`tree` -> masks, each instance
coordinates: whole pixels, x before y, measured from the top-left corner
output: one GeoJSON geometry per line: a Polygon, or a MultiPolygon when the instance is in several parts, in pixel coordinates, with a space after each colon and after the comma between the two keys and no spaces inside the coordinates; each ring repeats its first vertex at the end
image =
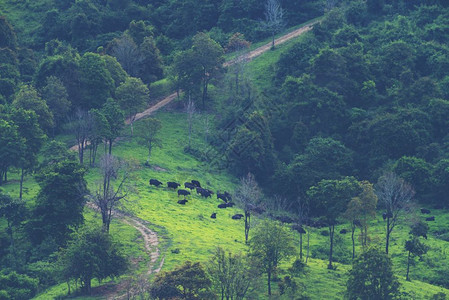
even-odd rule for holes
{"type": "Polygon", "coordinates": [[[18,127],[17,127],[19,135],[24,139],[24,145],[23,150],[17,163],[17,165],[21,170],[19,194],[19,199],[22,200],[22,196],[24,176],[26,172],[30,172],[38,164],[37,156],[46,137],[38,123],[38,117],[34,111],[26,110],[20,108],[18,109],[13,109],[11,113],[11,118],[18,127]]]}
{"type": "Polygon", "coordinates": [[[407,210],[412,200],[415,193],[411,185],[406,182],[395,174],[390,172],[380,177],[377,184],[376,191],[378,198],[383,204],[386,211],[383,216],[386,221],[386,252],[388,255],[390,236],[399,221],[399,217],[407,210]]]}
{"type": "Polygon", "coordinates": [[[48,132],[54,125],[53,119],[53,115],[49,109],[46,103],[39,95],[37,91],[33,86],[29,85],[23,85],[18,92],[15,97],[12,103],[12,107],[17,109],[21,108],[26,110],[30,110],[34,112],[38,118],[38,122],[40,127],[44,132],[48,132]]]}
{"type": "Polygon", "coordinates": [[[234,74],[235,78],[235,92],[237,96],[239,93],[240,77],[243,73],[246,65],[248,61],[247,53],[251,43],[245,40],[244,35],[237,32],[230,37],[227,44],[226,48],[226,52],[232,52],[236,54],[237,58],[233,60],[230,64],[225,64],[231,69],[234,74]]]}
{"type": "Polygon", "coordinates": [[[64,122],[70,109],[71,104],[68,98],[68,94],[66,89],[62,81],[57,77],[53,76],[49,76],[46,80],[46,84],[43,88],[42,93],[42,97],[47,104],[49,109],[54,117],[54,123],[56,128],[64,122]]]}
{"type": "Polygon", "coordinates": [[[162,142],[157,136],[159,132],[162,127],[161,121],[157,119],[153,118],[146,118],[142,120],[137,124],[137,137],[139,138],[139,142],[146,146],[148,150],[147,165],[149,165],[151,154],[154,147],[162,147],[162,142]]]}
{"type": "Polygon", "coordinates": [[[274,41],[275,34],[281,31],[285,25],[284,12],[281,6],[280,1],[276,0],[268,0],[265,4],[265,20],[262,24],[263,28],[267,30],[271,34],[272,38],[272,49],[275,45],[275,39],[274,41]]]}
{"type": "Polygon", "coordinates": [[[139,77],[142,78],[142,81],[149,84],[163,77],[163,63],[160,54],[159,50],[156,46],[153,38],[146,36],[143,40],[139,47],[141,58],[141,62],[139,70],[139,77]]]}
{"type": "Polygon", "coordinates": [[[249,233],[251,226],[251,211],[255,206],[260,199],[261,195],[261,191],[257,183],[253,174],[248,173],[246,177],[242,177],[240,181],[240,185],[235,192],[235,199],[240,202],[243,207],[245,216],[245,220],[244,224],[245,228],[245,242],[248,243],[249,233]]]}
{"type": "Polygon", "coordinates": [[[17,38],[13,28],[8,21],[5,16],[1,16],[0,19],[0,48],[5,48],[16,49],[17,45],[17,38]]]}
{"type": "Polygon", "coordinates": [[[112,41],[110,47],[110,52],[112,56],[114,56],[121,65],[126,72],[132,76],[138,76],[139,66],[142,62],[142,58],[140,54],[137,46],[132,37],[127,34],[123,34],[120,38],[117,38],[112,41]]]}
{"type": "Polygon", "coordinates": [[[305,225],[305,221],[306,221],[308,217],[309,211],[308,203],[299,197],[298,196],[297,202],[297,206],[298,226],[298,230],[300,237],[300,259],[302,262],[303,256],[303,238],[304,230],[303,226],[305,225]]]}
{"type": "MultiPolygon", "coordinates": [[[[32,216],[27,225],[28,232],[34,245],[38,245],[48,238],[55,242],[55,246],[62,246],[73,229],[82,224],[84,220],[83,211],[87,193],[87,184],[84,178],[85,171],[79,163],[68,160],[64,160],[47,166],[41,170],[36,176],[36,180],[40,186],[40,190],[36,198],[36,202],[35,206],[32,210],[32,216]]],[[[57,249],[50,249],[53,251],[57,249]]]]}
{"type": "Polygon", "coordinates": [[[13,228],[20,226],[22,222],[26,216],[26,209],[25,204],[22,200],[14,199],[8,194],[4,194],[0,189],[0,217],[5,218],[7,222],[7,232],[9,236],[10,240],[10,244],[13,254],[14,252],[14,235],[13,228]]]}
{"type": "Polygon", "coordinates": [[[353,256],[353,260],[355,257],[355,244],[354,235],[356,227],[360,227],[361,235],[361,240],[362,246],[366,247],[368,239],[368,225],[369,221],[375,217],[376,212],[376,208],[378,199],[374,191],[373,185],[367,181],[360,182],[361,192],[348,203],[347,209],[343,216],[351,222],[352,235],[351,236],[352,240],[353,256]]]}
{"type": "Polygon", "coordinates": [[[207,266],[207,270],[212,280],[213,287],[219,292],[222,300],[224,299],[228,300],[231,299],[239,300],[243,299],[248,291],[255,283],[259,277],[259,271],[256,264],[251,257],[247,257],[240,254],[232,254],[231,252],[227,253],[222,248],[218,247],[215,252],[208,265],[207,266]]]}
{"type": "Polygon", "coordinates": [[[78,109],[73,116],[69,118],[69,123],[68,121],[67,127],[70,131],[74,132],[77,143],[78,155],[79,160],[80,164],[84,164],[84,151],[87,145],[87,141],[90,133],[92,124],[91,116],[88,112],[78,109]]]}
{"type": "Polygon", "coordinates": [[[106,102],[109,97],[113,96],[115,89],[115,84],[113,78],[108,70],[105,62],[99,54],[88,52],[86,52],[79,61],[80,83],[80,88],[81,100],[80,107],[83,109],[88,110],[92,108],[99,108],[106,102]]]}
{"type": "Polygon", "coordinates": [[[128,190],[126,185],[129,178],[129,173],[130,171],[128,167],[124,162],[109,154],[105,154],[101,159],[100,165],[100,169],[102,177],[102,181],[98,185],[98,187],[95,193],[92,197],[93,202],[100,212],[102,217],[103,230],[108,233],[114,210],[120,206],[122,200],[126,198],[128,190]],[[115,187],[113,181],[118,179],[117,185],[115,187]]]}
{"type": "MultiPolygon", "coordinates": [[[[105,134],[105,139],[109,147],[109,156],[112,152],[112,145],[115,139],[119,136],[120,132],[124,125],[124,112],[120,108],[117,102],[110,98],[102,106],[101,112],[105,117],[107,121],[108,127],[105,131],[106,135],[105,134]]],[[[105,150],[106,153],[106,147],[105,150]]]]}
{"type": "Polygon", "coordinates": [[[318,209],[324,217],[329,230],[329,240],[330,244],[329,255],[329,261],[328,268],[333,270],[333,264],[332,266],[335,227],[337,220],[344,212],[350,200],[360,192],[360,186],[358,181],[353,177],[346,177],[341,180],[322,180],[315,186],[313,186],[306,192],[311,201],[317,205],[318,209]]]}
{"type": "Polygon", "coordinates": [[[369,248],[354,260],[352,268],[349,272],[349,278],[347,282],[347,290],[346,292],[348,299],[353,300],[361,299],[372,300],[382,300],[395,299],[395,297],[399,295],[399,283],[393,272],[391,259],[379,249],[375,248],[369,248]]]}
{"type": "Polygon", "coordinates": [[[429,228],[427,224],[421,221],[419,221],[412,224],[410,234],[410,239],[405,242],[405,250],[408,251],[407,262],[406,281],[410,281],[409,273],[410,269],[410,264],[413,258],[417,256],[422,258],[422,255],[426,254],[428,250],[428,246],[422,243],[419,238],[423,237],[427,240],[427,233],[429,228]]]}
{"type": "Polygon", "coordinates": [[[276,269],[279,263],[295,253],[295,248],[293,245],[293,238],[290,231],[282,225],[273,221],[264,220],[257,228],[253,236],[250,241],[250,251],[251,255],[260,259],[262,269],[267,275],[268,295],[271,295],[271,276],[276,269]]]}
{"type": "Polygon", "coordinates": [[[86,293],[90,293],[91,289],[91,279],[96,278],[100,281],[109,277],[113,278],[125,273],[128,264],[126,258],[121,250],[121,245],[112,239],[109,234],[95,228],[82,227],[76,232],[72,236],[66,247],[60,250],[58,254],[58,263],[61,267],[62,276],[68,282],[72,279],[81,281],[82,290],[86,293]]]}
{"type": "Polygon", "coordinates": [[[18,132],[18,128],[12,121],[8,121],[0,117],[0,185],[7,181],[7,172],[10,167],[17,163],[20,158],[22,153],[25,146],[25,140],[20,136],[18,132]]]}
{"type": "Polygon", "coordinates": [[[138,78],[130,77],[116,89],[116,95],[118,102],[128,118],[130,119],[131,129],[131,133],[133,136],[133,124],[135,120],[136,114],[142,110],[146,107],[149,101],[149,91],[146,85],[138,78]]]}
{"type": "Polygon", "coordinates": [[[66,144],[55,140],[51,140],[43,145],[40,153],[42,157],[42,159],[39,164],[37,168],[37,172],[47,167],[66,160],[69,161],[76,161],[76,154],[68,149],[66,144]]]}
{"type": "Polygon", "coordinates": [[[213,297],[210,292],[211,282],[206,273],[203,267],[199,262],[193,263],[186,261],[183,265],[169,272],[163,272],[156,275],[150,292],[152,297],[159,299],[212,299],[213,297]]]}
{"type": "Polygon", "coordinates": [[[108,135],[109,131],[109,125],[107,120],[105,116],[101,110],[96,109],[92,109],[88,112],[89,116],[89,120],[91,123],[90,129],[87,138],[89,144],[90,142],[89,155],[90,165],[93,166],[95,165],[96,156],[98,147],[108,135]]]}

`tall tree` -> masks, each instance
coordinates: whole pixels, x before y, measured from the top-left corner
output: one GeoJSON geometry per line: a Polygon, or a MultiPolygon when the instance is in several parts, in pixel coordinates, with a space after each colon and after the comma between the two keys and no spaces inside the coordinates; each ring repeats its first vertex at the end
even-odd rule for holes
{"type": "Polygon", "coordinates": [[[329,240],[330,244],[329,253],[329,261],[328,268],[333,269],[332,260],[333,262],[333,251],[334,241],[335,225],[337,224],[337,220],[345,211],[350,200],[360,192],[360,186],[358,181],[353,177],[346,177],[341,180],[322,180],[315,186],[313,186],[306,192],[311,201],[317,204],[326,221],[329,231],[329,240]]]}
{"type": "Polygon", "coordinates": [[[87,112],[81,109],[77,109],[73,116],[70,117],[68,122],[66,126],[68,130],[74,133],[77,143],[78,156],[80,164],[84,164],[84,151],[87,146],[87,142],[91,129],[92,124],[91,115],[87,112]]]}
{"type": "Polygon", "coordinates": [[[129,189],[127,185],[129,178],[130,166],[111,155],[106,154],[101,158],[100,169],[102,177],[97,189],[92,197],[93,202],[100,212],[102,217],[103,231],[109,233],[110,225],[114,211],[119,208],[123,200],[127,197],[129,189]]]}
{"type": "Polygon", "coordinates": [[[208,265],[207,266],[207,270],[212,280],[213,287],[219,292],[222,300],[225,299],[227,300],[232,299],[239,300],[244,299],[245,296],[259,278],[259,271],[256,264],[252,258],[239,254],[226,253],[226,251],[221,248],[217,248],[208,265]]]}
{"type": "Polygon", "coordinates": [[[428,246],[422,243],[419,238],[423,237],[427,240],[427,233],[429,228],[427,224],[421,221],[417,221],[419,222],[414,222],[411,226],[410,239],[405,242],[405,249],[408,253],[407,259],[407,263],[406,280],[410,281],[409,273],[410,269],[410,264],[413,259],[417,256],[421,259],[424,254],[426,254],[428,250],[428,246]]]}
{"type": "Polygon", "coordinates": [[[190,151],[191,145],[191,140],[193,125],[193,121],[196,109],[195,106],[195,104],[189,94],[188,104],[187,102],[186,109],[188,125],[188,148],[190,151]]]}
{"type": "Polygon", "coordinates": [[[192,52],[194,53],[194,58],[201,69],[202,103],[204,109],[207,96],[209,82],[213,78],[221,71],[224,60],[223,56],[224,52],[222,47],[218,43],[212,39],[205,33],[197,33],[193,38],[192,52]]]}
{"type": "Polygon", "coordinates": [[[284,16],[284,12],[282,8],[279,0],[267,0],[265,4],[265,21],[262,23],[264,28],[271,34],[272,38],[272,49],[275,45],[275,38],[274,40],[275,35],[283,29],[286,23],[284,16]]]}
{"type": "Polygon", "coordinates": [[[20,167],[21,171],[19,194],[19,199],[22,200],[23,184],[25,173],[32,171],[36,167],[38,162],[37,157],[43,143],[46,137],[45,135],[39,126],[37,117],[35,111],[20,109],[13,109],[11,113],[11,118],[17,126],[19,135],[24,139],[24,147],[19,160],[18,161],[18,167],[20,167]]]}
{"type": "Polygon", "coordinates": [[[121,250],[121,245],[117,242],[113,240],[109,234],[95,228],[82,227],[76,232],[72,236],[66,247],[60,250],[58,254],[58,262],[61,267],[61,271],[62,275],[68,283],[72,279],[79,280],[84,293],[90,293],[91,289],[91,281],[94,277],[100,281],[107,278],[113,278],[122,274],[126,271],[128,264],[127,260],[121,250]]]}
{"type": "Polygon", "coordinates": [[[89,155],[90,165],[94,167],[97,154],[98,147],[108,135],[109,131],[109,125],[107,120],[105,116],[101,110],[95,109],[91,109],[88,113],[91,124],[87,139],[89,144],[90,142],[89,155]]]}
{"type": "Polygon", "coordinates": [[[12,107],[17,109],[22,108],[22,109],[34,111],[38,118],[38,122],[40,127],[44,132],[48,132],[54,126],[53,115],[49,109],[46,103],[39,95],[37,91],[33,86],[29,85],[23,85],[18,92],[15,97],[12,103],[12,107]]]}
{"type": "Polygon", "coordinates": [[[7,223],[7,233],[9,237],[11,249],[13,254],[15,249],[14,236],[14,227],[20,226],[23,221],[26,217],[26,210],[25,203],[20,200],[12,198],[9,194],[5,194],[0,189],[0,217],[5,218],[7,223]]]}
{"type": "Polygon", "coordinates": [[[145,118],[138,123],[136,127],[137,127],[137,137],[139,138],[139,142],[147,147],[148,151],[147,164],[148,166],[150,163],[150,158],[154,147],[162,147],[162,142],[157,136],[159,132],[162,127],[161,121],[157,119],[153,118],[145,118]]]}
{"type": "Polygon", "coordinates": [[[16,164],[19,160],[23,151],[25,146],[25,142],[24,138],[19,135],[18,131],[18,127],[12,121],[8,121],[0,117],[0,185],[7,181],[7,175],[8,169],[16,164]]]}
{"type": "Polygon", "coordinates": [[[386,220],[386,244],[385,248],[388,255],[389,245],[391,234],[398,223],[400,217],[408,208],[412,200],[415,193],[413,187],[395,174],[390,172],[380,177],[377,184],[376,191],[378,198],[384,206],[386,211],[383,215],[384,220],[386,220]]]}
{"type": "Polygon", "coordinates": [[[369,248],[354,260],[352,268],[349,272],[349,278],[347,282],[347,290],[346,292],[348,299],[354,300],[359,299],[375,300],[380,299],[384,300],[393,299],[399,295],[399,284],[398,280],[394,274],[392,268],[392,262],[388,255],[384,253],[379,249],[375,248],[369,248]]]}
{"type": "Polygon", "coordinates": [[[235,190],[235,199],[240,202],[243,207],[245,216],[244,228],[245,236],[245,242],[248,243],[249,233],[251,226],[251,212],[260,199],[261,195],[261,191],[255,178],[253,174],[249,173],[248,172],[247,176],[241,178],[239,187],[235,190]]]}
{"type": "Polygon", "coordinates": [[[130,77],[116,89],[116,96],[119,103],[121,107],[125,113],[126,117],[130,119],[131,129],[131,133],[133,136],[133,124],[136,118],[136,114],[144,109],[148,105],[149,99],[149,91],[146,85],[138,78],[130,77]]]}
{"type": "MultiPolygon", "coordinates": [[[[87,184],[84,178],[85,171],[79,163],[71,160],[65,160],[49,165],[40,171],[36,176],[36,180],[39,184],[40,190],[36,198],[36,202],[35,206],[32,210],[32,216],[27,225],[28,232],[34,245],[39,245],[45,240],[53,240],[55,247],[62,246],[74,228],[82,224],[84,220],[83,211],[87,193],[87,184]]],[[[57,249],[49,249],[51,252],[57,249]]]]}
{"type": "Polygon", "coordinates": [[[378,199],[374,191],[373,185],[367,181],[360,182],[361,192],[349,202],[346,210],[343,216],[351,222],[351,226],[352,234],[351,234],[353,253],[353,260],[355,257],[355,241],[354,236],[356,227],[360,227],[361,235],[360,235],[363,248],[367,246],[368,238],[368,225],[369,221],[375,217],[376,212],[376,208],[378,199]]]}
{"type": "Polygon", "coordinates": [[[56,128],[64,122],[70,109],[71,104],[68,98],[68,94],[66,89],[62,81],[57,77],[53,76],[49,76],[46,80],[46,84],[43,88],[42,93],[42,97],[46,102],[50,111],[54,117],[55,126],[52,128],[56,128]]]}
{"type": "Polygon", "coordinates": [[[264,220],[257,228],[250,242],[250,252],[252,256],[259,258],[263,270],[267,275],[268,296],[271,296],[271,285],[272,275],[281,261],[295,254],[295,248],[293,245],[293,238],[291,233],[287,228],[282,225],[272,221],[264,220]]]}
{"type": "Polygon", "coordinates": [[[106,151],[106,144],[108,144],[109,148],[109,155],[113,154],[112,153],[112,146],[114,141],[120,134],[121,129],[124,127],[124,113],[121,109],[117,102],[110,98],[106,102],[102,107],[101,112],[105,117],[107,121],[108,127],[106,131],[105,139],[106,143],[105,142],[105,153],[106,151]]]}

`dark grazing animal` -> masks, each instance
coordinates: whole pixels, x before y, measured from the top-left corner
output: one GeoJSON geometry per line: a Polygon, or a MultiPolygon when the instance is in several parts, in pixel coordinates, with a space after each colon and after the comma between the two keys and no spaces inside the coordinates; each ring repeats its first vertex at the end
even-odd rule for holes
{"type": "Polygon", "coordinates": [[[197,193],[198,193],[203,197],[208,198],[206,197],[211,197],[211,193],[212,194],[210,190],[205,189],[201,188],[197,188],[197,193]]]}
{"type": "Polygon", "coordinates": [[[425,221],[435,221],[435,216],[432,216],[427,218],[426,217],[425,221]]]}
{"type": "Polygon", "coordinates": [[[228,207],[232,207],[236,204],[232,202],[229,202],[224,204],[228,207]]]}
{"type": "Polygon", "coordinates": [[[150,179],[149,182],[150,185],[153,185],[157,187],[160,185],[162,185],[162,182],[158,181],[160,180],[154,179],[150,179]]]}
{"type": "Polygon", "coordinates": [[[226,203],[221,203],[223,204],[219,204],[218,207],[219,208],[227,208],[228,207],[226,203]]]}
{"type": "Polygon", "coordinates": [[[237,220],[241,219],[243,216],[242,214],[235,214],[236,215],[232,216],[232,219],[237,220]]]}
{"type": "Polygon", "coordinates": [[[347,232],[347,230],[345,229],[341,229],[340,232],[340,234],[346,234],[347,232]]]}
{"type": "Polygon", "coordinates": [[[195,189],[195,185],[190,182],[185,182],[184,184],[185,188],[189,188],[191,190],[195,189]]]}
{"type": "Polygon", "coordinates": [[[388,218],[393,218],[393,214],[391,212],[387,213],[389,212],[385,212],[382,214],[383,220],[386,220],[388,218]]]}
{"type": "Polygon", "coordinates": [[[179,197],[181,195],[186,196],[191,194],[189,191],[181,189],[180,188],[177,192],[179,197]]]}
{"type": "Polygon", "coordinates": [[[226,195],[221,193],[217,192],[217,199],[220,199],[224,201],[224,202],[228,202],[228,199],[226,195]]]}
{"type": "Polygon", "coordinates": [[[423,208],[420,209],[422,214],[429,214],[432,212],[430,210],[423,208]]]}
{"type": "Polygon", "coordinates": [[[283,223],[293,223],[294,221],[291,217],[287,216],[279,216],[275,218],[277,220],[283,223]]]}
{"type": "Polygon", "coordinates": [[[178,200],[177,203],[183,205],[187,204],[185,203],[189,201],[185,199],[181,200],[178,200]]]}
{"type": "Polygon", "coordinates": [[[200,187],[201,189],[201,185],[199,181],[195,180],[191,180],[191,183],[197,187],[200,187]]]}
{"type": "Polygon", "coordinates": [[[216,213],[212,213],[210,217],[210,218],[215,219],[216,219],[216,213]]]}
{"type": "Polygon", "coordinates": [[[177,189],[180,185],[179,183],[173,182],[167,182],[168,189],[169,188],[177,189]]]}

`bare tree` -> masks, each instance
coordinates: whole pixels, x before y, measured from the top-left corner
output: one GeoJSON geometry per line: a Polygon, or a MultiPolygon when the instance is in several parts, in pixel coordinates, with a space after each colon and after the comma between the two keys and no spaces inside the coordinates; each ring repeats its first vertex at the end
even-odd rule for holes
{"type": "Polygon", "coordinates": [[[68,127],[69,131],[74,133],[77,141],[78,155],[80,164],[83,164],[84,158],[84,150],[85,150],[92,126],[92,120],[91,116],[88,112],[78,109],[73,116],[69,118],[68,127]]]}
{"type": "Polygon", "coordinates": [[[259,200],[261,196],[261,192],[253,174],[247,173],[249,174],[241,179],[240,185],[235,192],[235,196],[236,200],[242,204],[244,210],[245,218],[245,242],[248,243],[249,232],[251,227],[251,211],[256,207],[255,205],[259,200]]]}
{"type": "Polygon", "coordinates": [[[284,12],[279,1],[280,0],[267,0],[265,7],[265,20],[262,24],[264,29],[270,32],[272,36],[272,49],[275,45],[275,34],[279,32],[283,29],[285,25],[284,12]]]}
{"type": "Polygon", "coordinates": [[[303,256],[303,235],[305,232],[304,228],[303,228],[308,217],[309,209],[308,203],[301,198],[299,196],[297,199],[297,206],[298,226],[299,226],[298,231],[300,235],[300,258],[302,262],[303,256]]]}
{"type": "Polygon", "coordinates": [[[377,184],[376,193],[379,199],[384,205],[386,210],[383,214],[383,217],[386,222],[386,252],[388,255],[390,237],[392,232],[397,224],[402,213],[406,211],[410,205],[415,193],[411,185],[406,182],[395,174],[391,172],[380,177],[377,184]]]}
{"type": "Polygon", "coordinates": [[[115,57],[125,71],[132,76],[137,77],[140,65],[143,59],[138,47],[132,38],[126,34],[125,34],[118,38],[114,39],[112,43],[111,51],[111,55],[115,57]]]}
{"type": "Polygon", "coordinates": [[[186,109],[188,120],[188,147],[189,151],[191,147],[191,139],[193,128],[193,121],[196,110],[193,100],[191,100],[190,93],[189,94],[188,102],[186,108],[186,109]]]}
{"type": "Polygon", "coordinates": [[[228,44],[226,48],[226,52],[236,53],[235,54],[237,57],[230,62],[224,64],[229,66],[229,68],[234,75],[235,85],[235,92],[237,96],[239,93],[240,80],[240,76],[243,76],[246,66],[249,60],[249,48],[251,43],[245,40],[244,35],[238,32],[233,35],[229,38],[228,44]]]}
{"type": "Polygon", "coordinates": [[[100,170],[102,177],[102,181],[100,182],[96,191],[92,198],[94,203],[100,212],[102,217],[103,229],[105,232],[109,232],[110,224],[114,210],[121,205],[121,201],[127,197],[129,190],[127,184],[129,177],[130,168],[126,163],[109,154],[105,154],[100,161],[100,170]]]}

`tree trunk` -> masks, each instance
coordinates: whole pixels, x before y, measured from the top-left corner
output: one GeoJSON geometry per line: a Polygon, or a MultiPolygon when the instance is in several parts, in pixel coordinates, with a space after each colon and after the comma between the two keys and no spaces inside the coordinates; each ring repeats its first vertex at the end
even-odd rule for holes
{"type": "Polygon", "coordinates": [[[19,190],[19,199],[22,200],[23,190],[24,173],[24,168],[22,166],[21,171],[20,185],[19,190]]]}
{"type": "Polygon", "coordinates": [[[302,246],[303,242],[302,235],[304,234],[300,233],[300,259],[302,262],[303,254],[303,248],[302,246]]]}
{"type": "Polygon", "coordinates": [[[409,251],[408,254],[407,265],[406,280],[406,281],[410,281],[409,275],[410,259],[411,255],[411,251],[409,251]]]}
{"type": "Polygon", "coordinates": [[[112,147],[113,139],[109,139],[109,155],[113,154],[112,153],[112,147]]]}
{"type": "Polygon", "coordinates": [[[307,248],[306,259],[305,263],[307,264],[309,256],[310,242],[309,244],[310,240],[310,230],[307,230],[307,248]]]}
{"type": "Polygon", "coordinates": [[[245,243],[247,244],[248,242],[250,226],[250,212],[247,210],[245,210],[245,243]]]}
{"type": "Polygon", "coordinates": [[[351,237],[352,241],[352,257],[353,261],[355,257],[355,242],[354,237],[356,226],[355,228],[354,224],[352,224],[352,233],[351,237]]]}
{"type": "Polygon", "coordinates": [[[390,218],[387,218],[387,223],[386,240],[386,254],[388,254],[389,247],[390,231],[390,218]]]}
{"type": "Polygon", "coordinates": [[[267,273],[268,277],[268,295],[271,296],[271,270],[270,267],[267,273]]]}
{"type": "Polygon", "coordinates": [[[334,225],[330,225],[332,226],[329,226],[329,233],[330,243],[329,260],[328,269],[333,269],[332,261],[333,249],[333,244],[334,232],[335,228],[334,225]]]}
{"type": "Polygon", "coordinates": [[[275,47],[275,35],[273,31],[272,36],[272,49],[276,48],[275,47]]]}

